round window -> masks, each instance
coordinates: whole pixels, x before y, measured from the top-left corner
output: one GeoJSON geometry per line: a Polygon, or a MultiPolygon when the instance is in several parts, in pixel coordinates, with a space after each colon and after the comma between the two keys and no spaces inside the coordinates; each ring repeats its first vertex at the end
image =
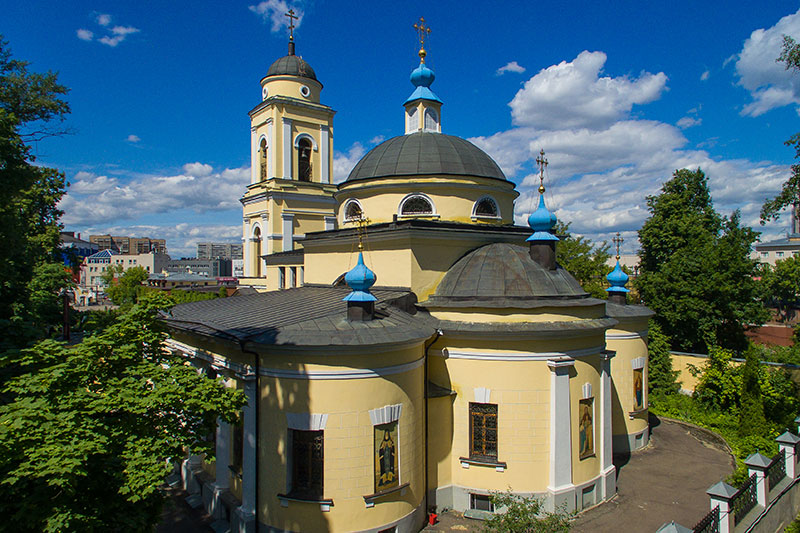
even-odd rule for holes
{"type": "Polygon", "coordinates": [[[268,96],[268,89],[267,87],[263,87],[262,90],[262,100],[266,100],[268,96]]]}
{"type": "Polygon", "coordinates": [[[304,85],[300,87],[300,92],[302,96],[307,98],[310,94],[310,89],[306,86],[304,85]]]}

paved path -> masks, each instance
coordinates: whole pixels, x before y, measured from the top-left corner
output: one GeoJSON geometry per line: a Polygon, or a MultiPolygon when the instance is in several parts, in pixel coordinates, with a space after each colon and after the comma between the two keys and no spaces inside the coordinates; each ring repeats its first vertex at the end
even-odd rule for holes
{"type": "MultiPolygon", "coordinates": [[[[705,431],[682,423],[651,417],[652,437],[650,446],[631,455],[625,464],[618,464],[618,495],[611,500],[579,515],[573,529],[574,533],[634,532],[653,533],[665,522],[674,521],[686,527],[692,528],[710,509],[706,490],[712,485],[727,476],[734,468],[734,462],[723,443],[705,431]]],[[[625,462],[620,457],[616,461],[625,462]]]]}

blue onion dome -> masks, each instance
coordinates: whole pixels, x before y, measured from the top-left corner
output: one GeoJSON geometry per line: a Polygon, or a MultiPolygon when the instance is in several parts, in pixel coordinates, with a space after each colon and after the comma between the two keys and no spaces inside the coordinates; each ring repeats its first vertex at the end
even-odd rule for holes
{"type": "Polygon", "coordinates": [[[416,87],[424,86],[429,88],[435,79],[435,75],[434,71],[427,67],[425,63],[421,62],[419,66],[414,70],[412,72],[410,78],[412,84],[416,87]]]}
{"type": "Polygon", "coordinates": [[[342,301],[366,302],[375,301],[378,299],[368,291],[375,283],[377,278],[374,272],[365,265],[363,259],[363,254],[359,250],[358,260],[356,266],[345,275],[345,280],[347,284],[352,290],[342,301]]]}
{"type": "Polygon", "coordinates": [[[540,193],[540,198],[538,208],[528,216],[528,223],[530,227],[535,232],[526,241],[559,241],[558,237],[552,234],[552,230],[557,222],[557,218],[555,214],[549,211],[546,207],[543,194],[540,193]]]}
{"type": "Polygon", "coordinates": [[[616,265],[612,272],[607,275],[607,279],[611,285],[606,291],[610,293],[626,293],[630,291],[625,286],[629,279],[629,277],[622,269],[619,262],[619,259],[617,259],[616,265]]]}

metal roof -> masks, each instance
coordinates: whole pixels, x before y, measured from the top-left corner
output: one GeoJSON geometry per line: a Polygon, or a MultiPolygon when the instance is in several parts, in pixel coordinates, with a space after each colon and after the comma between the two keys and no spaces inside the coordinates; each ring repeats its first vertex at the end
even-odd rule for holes
{"type": "Polygon", "coordinates": [[[492,158],[475,145],[464,139],[440,133],[417,132],[392,138],[375,147],[360,160],[350,173],[346,181],[380,177],[434,175],[458,175],[483,177],[506,180],[502,171],[492,158]]]}
{"type": "Polygon", "coordinates": [[[303,77],[317,81],[315,73],[311,66],[299,56],[293,55],[287,55],[273,62],[269,68],[266,76],[289,75],[303,77]]]}
{"type": "Polygon", "coordinates": [[[225,338],[233,341],[269,345],[325,346],[334,345],[374,345],[425,339],[434,334],[434,328],[426,323],[427,314],[417,317],[389,304],[412,296],[411,291],[391,289],[371,289],[376,298],[376,319],[364,322],[348,322],[347,317],[347,304],[341,300],[351,291],[346,287],[305,286],[299,288],[188,303],[175,306],[164,320],[171,329],[225,338]]]}

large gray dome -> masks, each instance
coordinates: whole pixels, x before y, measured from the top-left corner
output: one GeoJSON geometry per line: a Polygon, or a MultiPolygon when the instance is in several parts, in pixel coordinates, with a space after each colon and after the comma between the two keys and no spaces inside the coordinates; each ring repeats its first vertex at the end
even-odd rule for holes
{"type": "Polygon", "coordinates": [[[434,293],[424,305],[439,307],[532,307],[542,300],[560,300],[581,299],[590,297],[575,278],[561,267],[549,271],[531,259],[528,248],[508,243],[495,243],[483,246],[466,254],[448,270],[434,293]]]}
{"type": "Polygon", "coordinates": [[[479,148],[465,139],[439,133],[418,132],[392,138],[375,147],[363,157],[350,173],[346,181],[380,177],[426,175],[460,175],[492,178],[506,180],[505,176],[493,159],[479,148]]]}
{"type": "Polygon", "coordinates": [[[308,63],[301,58],[295,55],[287,55],[275,61],[270,67],[266,76],[289,75],[303,77],[317,81],[314,71],[308,63]]]}

